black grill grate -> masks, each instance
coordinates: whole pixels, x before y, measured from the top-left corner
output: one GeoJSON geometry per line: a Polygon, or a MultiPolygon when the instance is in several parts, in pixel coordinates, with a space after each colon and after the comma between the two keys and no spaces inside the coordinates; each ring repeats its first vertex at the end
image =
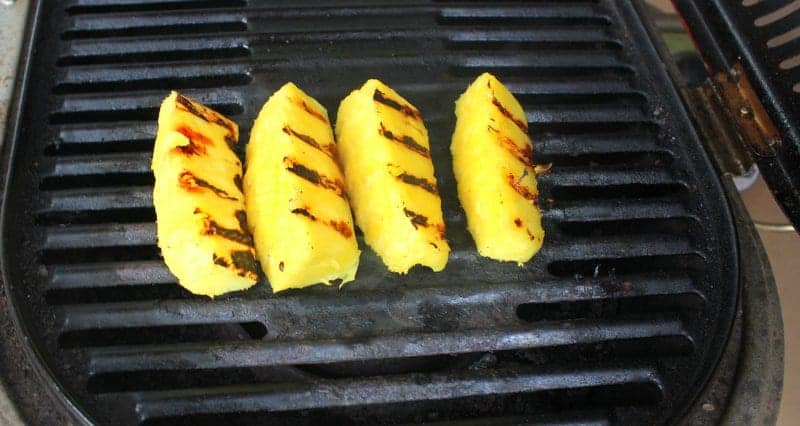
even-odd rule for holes
{"type": "Polygon", "coordinates": [[[173,0],[71,0],[54,7],[35,6],[32,53],[26,65],[17,127],[5,149],[10,166],[3,229],[5,281],[33,344],[62,389],[88,417],[102,423],[279,423],[445,422],[465,419],[480,425],[494,422],[659,423],[678,417],[711,372],[728,333],[735,304],[737,271],[733,230],[722,191],[631,5],[609,1],[509,2],[392,2],[379,6],[356,0],[319,7],[316,2],[247,2],[173,0]],[[428,127],[453,254],[444,274],[417,269],[404,276],[389,275],[371,250],[365,249],[357,283],[342,290],[317,288],[271,296],[265,285],[212,301],[192,296],[176,285],[156,250],[149,164],[158,105],[168,89],[179,89],[242,123],[243,142],[262,101],[288,79],[296,82],[334,112],[344,94],[376,75],[421,107],[428,127]],[[553,172],[540,180],[547,241],[541,253],[522,269],[477,257],[456,197],[449,148],[454,99],[478,73],[488,70],[498,74],[525,106],[539,161],[553,161],[553,172]]]}

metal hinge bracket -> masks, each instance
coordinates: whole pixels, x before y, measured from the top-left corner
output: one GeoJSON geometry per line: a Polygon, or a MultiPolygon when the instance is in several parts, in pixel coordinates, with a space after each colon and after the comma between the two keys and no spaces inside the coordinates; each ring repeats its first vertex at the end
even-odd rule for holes
{"type": "Polygon", "coordinates": [[[689,100],[689,106],[693,113],[702,132],[712,156],[716,159],[722,172],[727,172],[737,176],[742,176],[750,171],[754,163],[752,155],[765,156],[774,155],[774,147],[780,144],[780,137],[777,130],[754,91],[741,65],[736,63],[729,71],[721,71],[706,79],[705,83],[698,87],[686,89],[686,95],[689,100]]]}

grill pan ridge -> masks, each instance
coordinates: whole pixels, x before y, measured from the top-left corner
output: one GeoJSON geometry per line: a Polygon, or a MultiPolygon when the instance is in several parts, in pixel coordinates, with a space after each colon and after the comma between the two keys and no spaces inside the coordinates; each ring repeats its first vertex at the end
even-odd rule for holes
{"type": "Polygon", "coordinates": [[[34,1],[31,49],[18,84],[16,127],[10,125],[4,148],[5,171],[2,233],[4,288],[48,375],[85,417],[100,424],[309,423],[324,421],[343,424],[413,422],[655,424],[672,422],[684,412],[716,364],[730,328],[736,303],[738,269],[733,227],[722,189],[632,5],[613,1],[506,2],[438,1],[398,2],[335,1],[321,7],[317,2],[181,0],[70,0],[51,8],[34,1]],[[388,273],[374,253],[365,248],[356,282],[342,290],[317,288],[271,295],[266,284],[212,301],[190,295],[176,285],[156,250],[149,164],[158,105],[169,89],[178,89],[234,118],[242,127],[242,141],[248,140],[249,126],[265,98],[286,81],[293,80],[334,113],[340,99],[369,77],[380,77],[420,108],[428,128],[452,254],[446,271],[436,274],[418,267],[403,277],[388,273]],[[523,268],[479,258],[466,229],[450,165],[449,140],[454,125],[453,102],[473,78],[483,71],[493,71],[519,99],[526,111],[538,162],[554,162],[553,172],[539,180],[547,239],[541,252],[523,268]]]}

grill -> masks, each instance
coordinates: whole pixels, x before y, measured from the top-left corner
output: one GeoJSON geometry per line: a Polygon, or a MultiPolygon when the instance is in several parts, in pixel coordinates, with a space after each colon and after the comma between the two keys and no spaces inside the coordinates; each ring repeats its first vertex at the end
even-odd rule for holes
{"type": "Polygon", "coordinates": [[[358,0],[332,2],[322,8],[315,2],[180,0],[70,0],[55,7],[34,1],[18,91],[4,150],[4,202],[2,222],[4,301],[14,311],[8,326],[21,329],[27,340],[20,350],[40,361],[26,373],[43,381],[40,395],[54,395],[75,419],[106,424],[390,423],[394,422],[656,424],[681,419],[703,389],[722,354],[737,312],[739,270],[734,228],[725,194],[634,6],[610,0],[541,2],[388,2],[379,6],[358,0]],[[177,89],[234,118],[242,127],[242,142],[264,99],[286,81],[294,81],[334,113],[340,99],[371,76],[383,79],[421,109],[428,128],[452,254],[444,273],[415,269],[405,276],[390,274],[364,243],[357,281],[341,290],[318,287],[272,295],[266,284],[212,301],[182,291],[158,256],[149,168],[157,109],[167,90],[177,89]],[[541,252],[523,268],[478,257],[456,195],[448,143],[454,125],[453,102],[473,78],[485,70],[497,74],[524,105],[539,162],[553,162],[552,173],[539,179],[547,240],[541,252]]]}

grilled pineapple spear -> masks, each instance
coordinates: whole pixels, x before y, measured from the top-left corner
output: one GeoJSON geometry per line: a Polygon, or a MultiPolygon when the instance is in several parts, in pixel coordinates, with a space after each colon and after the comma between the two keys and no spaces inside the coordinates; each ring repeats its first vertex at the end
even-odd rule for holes
{"type": "Polygon", "coordinates": [[[153,200],[156,212],[158,244],[167,265],[183,287],[196,294],[213,296],[250,287],[258,281],[252,237],[247,229],[243,195],[241,189],[241,164],[233,150],[238,138],[238,126],[218,113],[183,95],[173,92],[163,102],[160,109],[152,166],[155,177],[153,200]]]}
{"type": "Polygon", "coordinates": [[[475,80],[456,102],[456,127],[452,138],[451,149],[459,199],[466,213],[468,228],[474,239],[481,255],[498,260],[522,263],[530,259],[540,248],[545,235],[541,225],[541,214],[537,204],[537,187],[536,176],[539,171],[533,163],[531,141],[527,133],[527,123],[524,111],[510,92],[492,74],[484,73],[475,80]]]}
{"type": "Polygon", "coordinates": [[[291,83],[287,83],[269,98],[255,121],[247,149],[244,183],[247,211],[261,264],[274,291],[305,287],[316,283],[343,284],[355,278],[360,254],[353,230],[353,222],[334,143],[332,130],[324,107],[291,83]]]}
{"type": "Polygon", "coordinates": [[[444,234],[444,222],[430,154],[427,131],[418,110],[389,87],[377,80],[371,79],[344,99],[340,104],[336,126],[337,144],[345,172],[347,187],[352,199],[356,220],[363,232],[366,241],[382,259],[390,271],[404,273],[417,264],[428,266],[437,272],[445,268],[450,248],[444,234]]]}

